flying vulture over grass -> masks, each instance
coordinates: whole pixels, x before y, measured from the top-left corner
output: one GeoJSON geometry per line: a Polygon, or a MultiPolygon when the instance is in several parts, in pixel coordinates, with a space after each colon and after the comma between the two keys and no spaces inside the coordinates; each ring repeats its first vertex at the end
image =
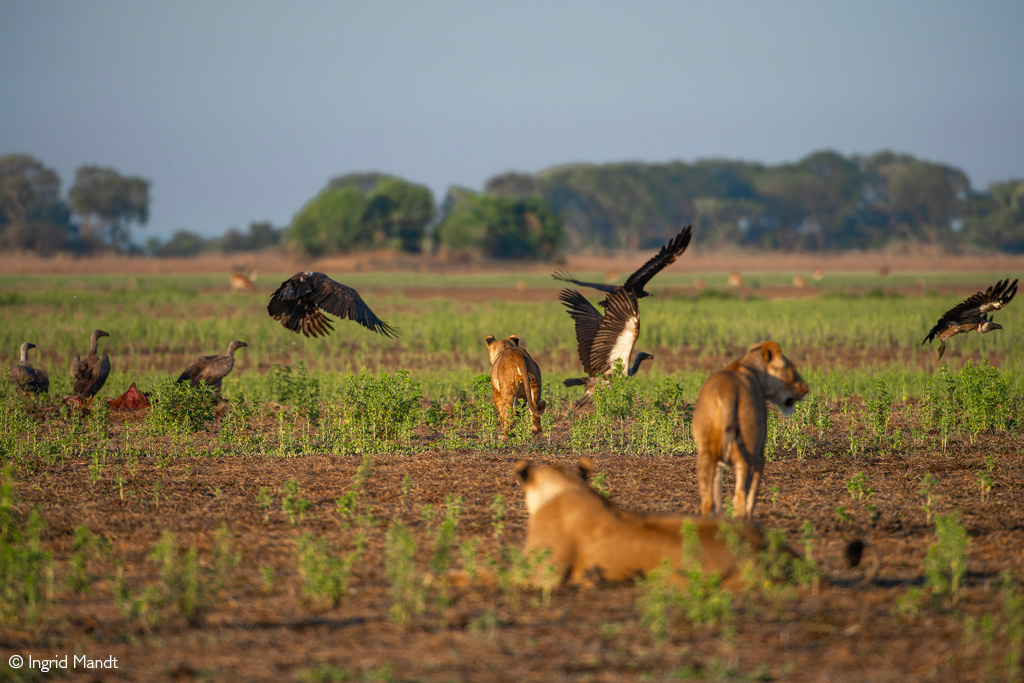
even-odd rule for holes
{"type": "Polygon", "coordinates": [[[624,288],[610,290],[604,302],[605,310],[603,316],[578,290],[564,289],[559,293],[559,297],[574,320],[580,360],[588,377],[567,379],[562,382],[566,386],[584,385],[586,389],[584,396],[577,402],[577,406],[587,404],[599,382],[606,382],[605,376],[615,373],[617,368],[627,376],[633,376],[638,370],[642,362],[654,356],[645,352],[638,352],[630,366],[630,358],[640,331],[637,297],[630,291],[624,288]]]}
{"type": "MultiPolygon", "coordinates": [[[[628,278],[623,285],[610,285],[602,283],[583,282],[576,279],[570,274],[563,271],[558,271],[551,276],[555,279],[571,282],[579,286],[591,287],[608,293],[621,289],[628,291],[637,299],[651,295],[643,287],[661,270],[675,261],[686,249],[690,243],[692,232],[692,226],[685,226],[679,234],[661,248],[658,253],[653,256],[628,278]]],[[[607,299],[598,303],[603,306],[607,305],[607,299]]]]}
{"type": "Polygon", "coordinates": [[[179,383],[189,380],[194,384],[200,381],[214,388],[218,393],[221,388],[222,380],[233,370],[235,350],[239,348],[248,346],[245,342],[236,340],[229,343],[227,355],[211,355],[197,357],[184,371],[175,382],[179,383]]]}
{"type": "Polygon", "coordinates": [[[28,360],[28,350],[37,346],[30,342],[24,342],[20,348],[20,362],[16,365],[9,366],[8,378],[23,390],[35,393],[48,393],[49,387],[49,381],[48,374],[43,370],[33,367],[28,360]]]}
{"type": "Polygon", "coordinates": [[[324,274],[306,271],[298,273],[286,281],[273,293],[267,308],[269,314],[288,329],[308,336],[328,335],[333,328],[331,321],[323,312],[353,320],[370,330],[388,337],[397,338],[401,332],[379,319],[365,303],[355,289],[339,283],[324,274]]]}
{"type": "Polygon", "coordinates": [[[1006,278],[983,292],[978,292],[955,306],[940,317],[938,321],[925,338],[922,344],[933,341],[938,336],[940,343],[937,352],[940,360],[945,350],[945,340],[960,333],[976,330],[980,333],[986,333],[1003,327],[992,321],[989,314],[1002,308],[1012,300],[1017,291],[1018,280],[1016,278],[1012,283],[1006,278]]]}
{"type": "Polygon", "coordinates": [[[73,383],[73,392],[75,396],[90,398],[96,395],[104,386],[110,371],[110,362],[107,353],[101,359],[98,354],[98,341],[100,337],[108,337],[108,333],[102,330],[97,329],[92,332],[90,349],[84,360],[77,355],[71,363],[70,372],[73,383]]]}

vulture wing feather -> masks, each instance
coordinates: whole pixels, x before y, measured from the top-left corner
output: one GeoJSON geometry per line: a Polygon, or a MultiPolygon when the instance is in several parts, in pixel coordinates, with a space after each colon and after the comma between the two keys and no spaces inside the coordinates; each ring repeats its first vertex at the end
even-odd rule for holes
{"type": "Polygon", "coordinates": [[[644,288],[653,276],[672,263],[685,251],[690,242],[692,234],[692,226],[685,226],[680,233],[661,248],[658,253],[653,256],[628,278],[623,287],[638,297],[645,296],[644,288]]]}
{"type": "Polygon", "coordinates": [[[593,367],[591,363],[591,348],[602,320],[602,315],[580,292],[570,289],[562,289],[558,296],[559,300],[567,307],[569,313],[574,320],[578,349],[578,355],[585,371],[588,375],[599,374],[599,370],[593,367]]]}

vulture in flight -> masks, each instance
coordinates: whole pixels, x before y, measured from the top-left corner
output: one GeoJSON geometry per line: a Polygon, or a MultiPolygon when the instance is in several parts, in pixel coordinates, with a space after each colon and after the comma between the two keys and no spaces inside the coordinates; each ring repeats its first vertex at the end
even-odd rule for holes
{"type": "MultiPolygon", "coordinates": [[[[602,283],[583,282],[576,279],[571,275],[563,271],[558,271],[551,276],[555,279],[571,282],[579,286],[591,287],[609,293],[620,289],[628,291],[637,299],[651,295],[644,288],[649,281],[661,270],[675,261],[686,249],[690,243],[692,232],[692,224],[683,228],[679,234],[666,244],[653,256],[628,278],[623,285],[610,285],[602,283]]],[[[603,306],[607,306],[607,299],[598,303],[603,306]]]]}
{"type": "Polygon", "coordinates": [[[48,374],[43,370],[33,367],[28,360],[28,350],[37,346],[30,342],[24,342],[20,348],[20,362],[16,365],[9,366],[8,376],[10,381],[18,385],[21,389],[35,393],[48,393],[49,387],[49,381],[48,374]]]}
{"type": "Polygon", "coordinates": [[[109,337],[108,333],[102,330],[97,329],[92,332],[90,349],[84,360],[77,355],[71,363],[70,372],[73,382],[73,395],[85,398],[90,398],[96,395],[104,385],[110,372],[110,365],[109,356],[105,353],[101,359],[98,354],[98,341],[100,337],[109,337]]]}
{"type": "Polygon", "coordinates": [[[379,319],[365,303],[355,289],[339,283],[324,274],[306,271],[298,273],[284,282],[272,295],[267,309],[270,316],[281,322],[284,327],[295,332],[301,332],[308,337],[329,334],[333,327],[325,312],[353,320],[370,330],[395,339],[400,335],[400,331],[379,319]]]}
{"type": "Polygon", "coordinates": [[[585,395],[576,403],[577,407],[584,405],[590,400],[594,390],[603,377],[614,373],[617,366],[628,376],[633,376],[638,370],[642,362],[654,356],[645,352],[638,352],[630,366],[629,361],[640,330],[637,297],[630,291],[624,288],[610,290],[604,302],[605,310],[603,315],[578,291],[564,288],[558,296],[574,320],[580,360],[588,377],[567,379],[562,382],[566,386],[586,385],[585,395]]]}
{"type": "Polygon", "coordinates": [[[980,334],[1003,328],[992,320],[989,314],[1000,309],[1011,301],[1017,292],[1018,279],[1011,283],[1008,279],[1000,281],[983,292],[978,292],[955,306],[940,317],[938,321],[925,338],[922,344],[933,341],[938,336],[940,343],[937,352],[940,360],[945,350],[945,340],[959,333],[977,330],[980,334]]]}
{"type": "Polygon", "coordinates": [[[231,371],[234,363],[234,354],[237,348],[248,346],[245,342],[236,340],[229,343],[227,355],[211,355],[198,357],[186,368],[176,381],[177,384],[188,380],[194,383],[202,381],[209,386],[213,387],[215,391],[220,392],[222,381],[231,371]]]}

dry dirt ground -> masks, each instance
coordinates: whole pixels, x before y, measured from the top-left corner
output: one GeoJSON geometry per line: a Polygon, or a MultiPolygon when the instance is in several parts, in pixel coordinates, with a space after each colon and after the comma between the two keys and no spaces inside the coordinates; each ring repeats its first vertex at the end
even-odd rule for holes
{"type": "MultiPolygon", "coordinates": [[[[438,576],[427,588],[426,613],[401,627],[388,618],[392,603],[383,560],[386,529],[397,523],[409,526],[419,547],[419,573],[426,572],[440,518],[425,520],[424,505],[442,512],[448,495],[462,498],[456,541],[478,539],[477,557],[498,556],[501,542],[518,545],[524,537],[525,508],[511,468],[522,453],[513,447],[455,454],[424,441],[422,453],[373,457],[372,473],[359,492],[357,510],[366,520],[366,555],[357,562],[349,591],[337,608],[304,594],[296,566],[296,538],[307,532],[328,540],[341,556],[351,551],[355,530],[337,511],[337,499],[352,487],[359,456],[179,458],[151,451],[133,463],[105,461],[102,476],[91,482],[88,458],[39,463],[18,488],[20,515],[38,504],[49,528],[43,545],[64,563],[72,555],[73,530],[81,524],[112,541],[110,557],[119,558],[126,584],[138,591],[158,580],[157,564],[146,558],[165,530],[173,531],[182,547],[195,545],[208,564],[216,530],[225,524],[242,559],[201,624],[190,627],[172,611],[150,629],[125,618],[112,601],[114,566],[101,562],[89,594],[77,597],[62,589],[41,628],[0,631],[1,655],[118,657],[117,671],[64,673],[86,680],[294,680],[311,671],[339,680],[343,671],[359,680],[664,680],[676,677],[718,680],[880,681],[897,680],[1004,680],[1008,649],[1022,644],[971,630],[967,623],[1001,613],[1000,571],[1012,571],[1019,587],[1024,547],[1024,457],[1019,439],[1000,438],[974,446],[953,442],[945,455],[915,449],[850,458],[826,453],[843,445],[823,443],[816,454],[769,463],[757,517],[767,527],[784,530],[795,547],[805,520],[815,525],[815,558],[838,586],[755,590],[735,597],[731,621],[702,627],[675,617],[665,643],[656,642],[641,620],[642,587],[628,586],[556,590],[547,603],[537,591],[514,592],[486,582],[443,588],[438,576]],[[958,510],[971,537],[966,583],[956,604],[921,596],[916,613],[900,615],[894,608],[922,583],[922,560],[935,539],[919,489],[924,471],[936,476],[934,514],[958,510]],[[868,588],[848,585],[859,575],[843,566],[842,547],[853,536],[873,542],[883,559],[880,576],[868,588]],[[282,489],[289,480],[301,481],[301,497],[311,503],[304,520],[293,525],[282,507],[282,489]],[[859,472],[869,473],[876,519],[844,487],[859,472]],[[976,478],[990,454],[997,458],[995,487],[983,502],[976,478]],[[500,540],[495,539],[493,502],[500,494],[507,508],[500,540]],[[843,506],[850,519],[840,519],[834,508],[843,506]]],[[[634,510],[656,513],[696,510],[693,457],[639,457],[616,453],[594,453],[596,464],[613,499],[634,510]]],[[[564,454],[536,458],[571,466],[575,457],[564,454]]],[[[556,446],[569,427],[560,423],[552,436],[556,446]]]]}
{"type": "MultiPolygon", "coordinates": [[[[442,514],[449,495],[462,499],[455,542],[475,540],[480,563],[523,541],[526,511],[511,468],[524,449],[501,447],[468,453],[447,451],[437,439],[420,433],[415,452],[373,456],[370,476],[357,492],[358,523],[339,513],[337,500],[352,488],[361,456],[335,453],[298,457],[178,457],[174,438],[125,445],[138,456],[105,459],[98,475],[91,457],[57,457],[15,469],[18,521],[37,505],[47,525],[42,546],[55,554],[54,596],[39,625],[0,626],[0,680],[197,680],[592,681],[653,680],[925,681],[1009,680],[1020,673],[1006,657],[1024,657],[1020,606],[1007,612],[1000,574],[1009,571],[1020,596],[1024,579],[1024,447],[1018,433],[953,440],[943,454],[933,434],[910,438],[914,425],[893,425],[908,435],[904,448],[870,450],[854,459],[846,455],[840,415],[833,435],[819,439],[803,459],[787,453],[767,466],[757,517],[768,528],[783,530],[797,548],[805,521],[814,524],[814,557],[835,586],[758,589],[733,596],[732,619],[700,626],[673,614],[666,642],[658,642],[640,617],[644,588],[631,585],[541,593],[480,581],[463,584],[429,572],[441,514],[428,520],[424,506],[442,514]],[[207,603],[209,612],[193,626],[168,606],[152,626],[124,615],[114,600],[117,574],[135,596],[161,580],[150,552],[168,529],[182,548],[196,546],[203,565],[209,567],[216,531],[225,525],[241,561],[207,603]],[[959,512],[971,540],[966,579],[956,602],[923,589],[923,561],[936,536],[921,486],[925,472],[935,476],[931,514],[959,512]],[[355,563],[348,592],[336,607],[303,592],[295,541],[306,532],[328,541],[341,557],[351,552],[357,532],[365,533],[365,555],[355,563]],[[416,574],[426,596],[423,614],[400,626],[389,615],[393,603],[383,557],[388,528],[407,525],[419,548],[416,574]],[[106,558],[90,563],[91,589],[80,596],[63,587],[79,525],[112,542],[106,558]],[[11,656],[117,658],[117,669],[42,673],[7,665],[11,656]],[[883,560],[879,578],[866,588],[852,585],[858,574],[844,567],[841,549],[854,536],[872,542],[883,560]],[[283,509],[283,486],[297,480],[310,507],[294,525],[283,509]],[[874,493],[868,501],[854,499],[845,486],[859,471],[867,473],[874,493]],[[984,498],[977,480],[988,458],[994,458],[994,487],[984,498]],[[496,533],[494,502],[500,494],[506,510],[500,535],[496,533]]],[[[644,457],[615,452],[591,453],[612,498],[625,508],[652,513],[695,512],[697,503],[693,455],[644,457]]],[[[571,466],[568,419],[557,421],[547,444],[527,448],[529,458],[571,466]]],[[[871,364],[856,348],[841,354],[849,364],[871,364]]],[[[216,449],[216,429],[196,437],[216,449]]],[[[113,435],[124,434],[124,424],[116,420],[113,435]]]]}

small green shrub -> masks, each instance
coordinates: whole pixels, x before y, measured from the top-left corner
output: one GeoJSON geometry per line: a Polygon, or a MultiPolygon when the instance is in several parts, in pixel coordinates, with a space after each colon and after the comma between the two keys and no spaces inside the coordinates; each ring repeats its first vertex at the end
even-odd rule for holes
{"type": "Polygon", "coordinates": [[[353,550],[343,557],[326,540],[317,538],[310,534],[304,534],[295,540],[299,556],[298,563],[299,572],[304,581],[304,591],[309,595],[327,602],[333,607],[338,605],[347,593],[351,579],[352,569],[365,552],[365,537],[361,533],[355,537],[353,550]]]}
{"type": "Polygon", "coordinates": [[[940,515],[936,517],[935,529],[937,540],[929,548],[924,561],[925,584],[932,590],[934,595],[948,595],[955,604],[967,569],[967,553],[970,543],[966,530],[961,522],[959,513],[955,512],[948,515],[940,515]]]}
{"type": "Polygon", "coordinates": [[[33,508],[24,522],[19,522],[15,514],[16,499],[13,480],[9,468],[4,468],[0,485],[0,623],[10,627],[33,626],[37,624],[40,612],[47,605],[52,566],[52,553],[42,550],[41,537],[46,526],[37,509],[33,508]]]}
{"type": "Polygon", "coordinates": [[[176,384],[173,378],[166,377],[159,381],[153,391],[151,408],[146,420],[151,432],[155,434],[184,434],[198,432],[213,418],[215,404],[214,389],[202,382],[194,383],[187,381],[176,384]]]}
{"type": "Polygon", "coordinates": [[[174,605],[190,627],[201,624],[207,615],[220,601],[220,592],[225,586],[229,572],[239,563],[240,555],[231,551],[230,532],[224,526],[216,532],[211,565],[205,568],[200,565],[198,548],[192,547],[181,553],[176,546],[176,539],[173,533],[166,531],[162,534],[161,540],[154,548],[150,556],[158,564],[162,585],[161,603],[174,605]]]}

